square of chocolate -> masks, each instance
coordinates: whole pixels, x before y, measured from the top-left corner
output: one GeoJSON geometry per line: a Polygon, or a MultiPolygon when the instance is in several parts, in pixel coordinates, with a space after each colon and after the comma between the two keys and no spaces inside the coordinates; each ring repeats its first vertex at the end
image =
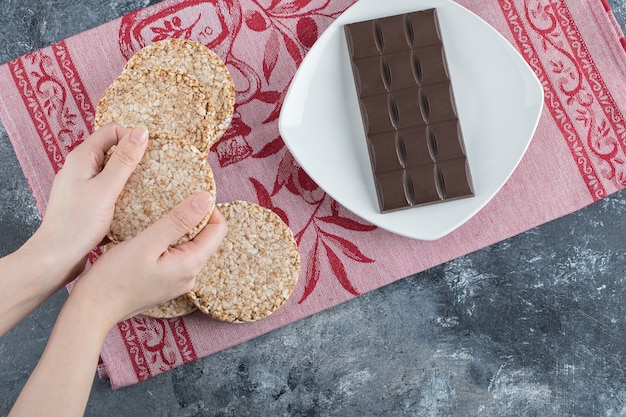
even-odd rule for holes
{"type": "Polygon", "coordinates": [[[440,35],[436,8],[348,24],[344,27],[378,200],[380,212],[385,212],[473,196],[473,187],[449,74],[444,45],[440,35]]]}

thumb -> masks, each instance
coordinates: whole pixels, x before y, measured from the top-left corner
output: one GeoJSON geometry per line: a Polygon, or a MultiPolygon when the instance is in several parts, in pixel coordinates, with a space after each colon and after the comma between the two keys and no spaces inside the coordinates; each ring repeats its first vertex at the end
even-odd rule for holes
{"type": "Polygon", "coordinates": [[[200,223],[203,218],[213,210],[214,206],[214,199],[208,192],[199,192],[181,202],[162,218],[142,231],[137,237],[143,241],[148,250],[154,250],[160,253],[200,223]]]}
{"type": "Polygon", "coordinates": [[[119,142],[102,171],[98,176],[99,181],[103,182],[103,189],[109,189],[119,194],[130,176],[143,156],[147,145],[148,137],[148,132],[146,128],[142,127],[135,127],[124,136],[119,142]]]}

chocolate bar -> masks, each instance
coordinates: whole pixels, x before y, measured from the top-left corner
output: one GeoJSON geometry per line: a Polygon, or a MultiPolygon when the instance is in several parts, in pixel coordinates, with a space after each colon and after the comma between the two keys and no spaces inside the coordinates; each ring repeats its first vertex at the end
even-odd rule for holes
{"type": "Polygon", "coordinates": [[[425,10],[349,24],[344,27],[380,209],[383,212],[473,196],[473,187],[447,65],[444,47],[439,31],[436,9],[425,10]]]}

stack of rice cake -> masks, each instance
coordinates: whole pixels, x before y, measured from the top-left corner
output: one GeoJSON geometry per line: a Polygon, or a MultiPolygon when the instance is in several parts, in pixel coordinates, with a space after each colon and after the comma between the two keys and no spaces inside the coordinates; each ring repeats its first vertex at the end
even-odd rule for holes
{"type": "MultiPolygon", "coordinates": [[[[142,49],[130,58],[121,74],[103,93],[96,111],[95,129],[113,121],[129,127],[140,125],[147,127],[150,133],[147,151],[118,198],[112,223],[108,236],[113,243],[105,248],[133,237],[160,218],[188,196],[200,191],[206,191],[216,199],[216,186],[212,170],[207,160],[210,149],[224,135],[232,120],[235,98],[235,91],[232,78],[225,64],[213,51],[192,40],[170,39],[154,43],[142,49]]],[[[250,322],[266,317],[284,304],[293,290],[299,275],[300,259],[296,242],[290,229],[275,213],[254,203],[234,201],[216,205],[228,223],[229,231],[223,243],[197,277],[193,290],[143,313],[152,318],[172,318],[184,316],[198,309],[211,317],[227,322],[250,322]]],[[[205,218],[172,246],[186,242],[198,234],[208,222],[213,207],[205,218]]]]}

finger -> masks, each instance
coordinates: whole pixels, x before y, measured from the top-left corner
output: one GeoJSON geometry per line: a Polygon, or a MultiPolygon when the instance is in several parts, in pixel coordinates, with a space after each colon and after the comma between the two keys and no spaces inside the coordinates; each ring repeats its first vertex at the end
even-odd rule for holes
{"type": "Polygon", "coordinates": [[[199,272],[213,253],[219,248],[228,231],[228,226],[226,221],[217,208],[215,208],[208,223],[202,231],[190,241],[186,242],[171,249],[169,253],[176,258],[175,263],[178,265],[185,263],[191,268],[195,270],[195,273],[199,272]]]}
{"type": "Polygon", "coordinates": [[[98,148],[104,153],[112,146],[118,144],[123,137],[127,136],[131,129],[123,126],[120,124],[115,122],[111,122],[95,130],[91,136],[83,143],[85,143],[98,148]]]}
{"type": "Polygon", "coordinates": [[[213,198],[208,192],[200,192],[186,199],[175,207],[165,216],[144,230],[137,236],[148,251],[155,251],[160,254],[167,249],[167,247],[196,226],[207,214],[213,205],[213,198]]]}
{"type": "Polygon", "coordinates": [[[109,123],[98,129],[89,137],[73,150],[66,158],[66,166],[68,163],[77,167],[76,172],[88,179],[96,175],[101,171],[105,155],[111,146],[118,144],[119,141],[131,131],[117,123],[109,123]]]}
{"type": "Polygon", "coordinates": [[[146,149],[148,137],[148,132],[146,128],[142,127],[136,127],[131,130],[120,140],[101,173],[97,176],[97,180],[100,184],[103,190],[108,190],[117,196],[121,191],[132,173],[141,159],[146,149]]]}

